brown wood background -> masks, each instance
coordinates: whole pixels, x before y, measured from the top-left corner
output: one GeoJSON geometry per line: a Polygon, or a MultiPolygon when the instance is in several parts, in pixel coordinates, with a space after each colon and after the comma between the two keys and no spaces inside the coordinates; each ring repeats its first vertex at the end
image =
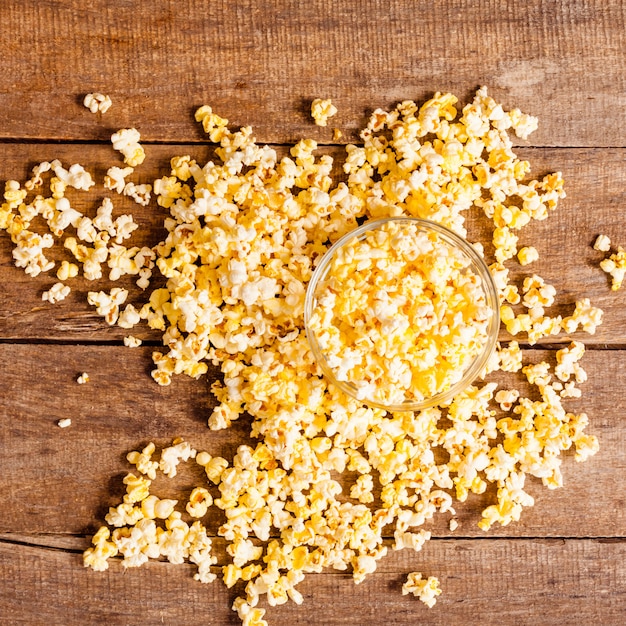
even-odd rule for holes
{"type": "MultiPolygon", "coordinates": [[[[562,170],[568,196],[550,218],[521,232],[542,254],[534,269],[557,288],[564,311],[583,293],[605,311],[605,320],[594,337],[582,337],[589,347],[584,361],[590,376],[578,407],[585,410],[602,447],[598,455],[582,465],[565,455],[565,488],[552,492],[532,483],[536,503],[518,523],[484,533],[476,527],[486,495],[458,506],[459,530],[450,534],[445,516],[432,523],[433,538],[420,554],[392,553],[364,583],[355,587],[349,575],[333,572],[309,576],[302,587],[306,603],[268,610],[270,625],[557,624],[623,624],[626,620],[626,419],[626,288],[613,293],[591,245],[599,232],[626,246],[626,5],[618,0],[469,1],[206,1],[174,2],[32,0],[1,4],[0,41],[0,180],[25,178],[35,162],[54,158],[81,163],[101,178],[111,161],[110,134],[122,127],[136,126],[149,156],[138,173],[149,183],[174,154],[208,155],[203,136],[191,113],[206,102],[236,125],[251,124],[259,141],[282,147],[304,136],[316,138],[330,154],[341,154],[329,130],[313,126],[308,112],[314,97],[331,97],[340,111],[331,124],[344,130],[343,142],[354,141],[370,110],[448,90],[465,100],[483,83],[500,103],[539,116],[540,128],[518,149],[538,173],[562,170]],[[443,593],[433,610],[399,592],[405,574],[415,569],[440,578],[443,593]],[[93,116],[80,102],[92,90],[110,95],[114,105],[105,116],[93,116]]],[[[105,574],[83,569],[81,555],[110,505],[120,500],[126,453],[151,440],[162,445],[181,435],[198,447],[231,455],[248,434],[245,419],[226,432],[212,433],[205,424],[213,402],[206,379],[177,378],[170,387],[160,388],[150,380],[150,345],[129,351],[120,344],[125,332],[105,325],[84,300],[88,285],[78,281],[69,299],[53,306],[41,302],[41,293],[56,281],[50,275],[32,279],[13,266],[9,236],[0,232],[0,624],[237,624],[229,605],[235,596],[219,582],[206,586],[193,581],[193,568],[158,562],[123,573],[118,561],[105,574]],[[74,380],[81,371],[90,372],[90,384],[80,388],[74,380]],[[74,424],[59,430],[55,421],[70,415],[74,424]]],[[[156,243],[161,235],[159,210],[129,205],[142,229],[134,240],[156,243]]],[[[198,478],[191,467],[170,489],[185,490],[198,478]]],[[[550,355],[558,345],[545,344],[527,353],[533,358],[550,355]]],[[[133,333],[155,343],[159,335],[144,329],[133,333]]]]}

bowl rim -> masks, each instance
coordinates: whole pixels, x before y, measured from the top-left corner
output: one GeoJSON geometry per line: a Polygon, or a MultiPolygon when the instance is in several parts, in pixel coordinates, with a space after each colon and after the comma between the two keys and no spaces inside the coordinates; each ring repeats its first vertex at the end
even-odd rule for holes
{"type": "Polygon", "coordinates": [[[467,388],[482,374],[496,347],[500,324],[500,301],[495,281],[484,259],[470,242],[449,228],[433,221],[411,216],[398,216],[372,219],[343,235],[326,251],[319,261],[312,274],[306,289],[304,308],[304,327],[308,343],[316,362],[329,382],[351,397],[366,405],[392,412],[417,411],[436,406],[443,405],[467,388]],[[448,389],[423,400],[408,401],[398,404],[385,404],[375,400],[358,398],[356,387],[348,381],[337,380],[325,357],[313,332],[310,327],[310,319],[317,301],[315,294],[318,285],[325,277],[338,250],[354,238],[364,239],[366,234],[392,222],[415,223],[422,232],[436,232],[449,244],[461,250],[470,262],[468,266],[480,277],[487,304],[492,312],[488,325],[485,346],[463,373],[462,377],[448,389]]]}

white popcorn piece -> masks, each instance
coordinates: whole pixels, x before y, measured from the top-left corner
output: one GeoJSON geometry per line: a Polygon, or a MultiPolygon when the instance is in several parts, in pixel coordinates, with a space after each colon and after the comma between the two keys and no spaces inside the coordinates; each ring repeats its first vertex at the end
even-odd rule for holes
{"type": "Polygon", "coordinates": [[[145,152],[143,148],[140,144],[140,132],[133,128],[128,129],[122,129],[112,135],[111,140],[114,149],[121,152],[124,157],[124,162],[133,168],[143,163],[145,156],[145,152]]]}
{"type": "Polygon", "coordinates": [[[126,184],[125,178],[132,174],[134,171],[134,167],[129,167],[121,168],[114,165],[107,170],[104,180],[104,188],[115,191],[119,194],[123,194],[126,184]]]}
{"type": "Polygon", "coordinates": [[[83,105],[93,113],[99,112],[103,114],[108,111],[112,104],[111,98],[107,95],[97,92],[86,94],[83,101],[83,105]]]}
{"type": "Polygon", "coordinates": [[[177,474],[177,467],[181,460],[186,461],[196,456],[196,450],[191,447],[189,443],[179,439],[173,441],[173,445],[163,449],[161,453],[161,459],[159,465],[160,470],[167,476],[171,478],[177,474]]]}
{"type": "Polygon", "coordinates": [[[55,160],[50,164],[55,174],[64,185],[72,187],[79,190],[89,190],[95,183],[90,175],[81,164],[72,164],[67,171],[58,160],[55,160]]]}
{"type": "Polygon", "coordinates": [[[117,322],[119,315],[119,308],[126,300],[129,292],[125,289],[116,287],[108,294],[102,291],[98,292],[88,292],[88,303],[96,307],[96,312],[103,317],[110,326],[117,322]]]}
{"type": "Polygon", "coordinates": [[[600,233],[593,244],[593,248],[598,251],[607,252],[611,249],[611,241],[609,237],[600,233]]]}
{"type": "Polygon", "coordinates": [[[143,184],[137,185],[131,182],[127,182],[123,189],[123,194],[130,197],[138,204],[142,206],[146,206],[149,204],[151,197],[152,186],[148,184],[143,184]]]}
{"type": "Polygon", "coordinates": [[[65,285],[61,282],[56,282],[49,290],[42,293],[42,300],[50,302],[52,304],[59,302],[65,299],[69,294],[71,290],[69,286],[65,285]]]}

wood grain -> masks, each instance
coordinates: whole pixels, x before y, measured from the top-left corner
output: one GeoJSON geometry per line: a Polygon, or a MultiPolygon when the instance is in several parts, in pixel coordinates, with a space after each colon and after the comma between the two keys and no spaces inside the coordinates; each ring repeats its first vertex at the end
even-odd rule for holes
{"type": "MultiPolygon", "coordinates": [[[[356,587],[348,573],[330,572],[309,575],[299,587],[305,602],[299,607],[292,603],[269,609],[266,616],[272,625],[319,624],[326,626],[378,626],[383,622],[395,626],[447,626],[451,624],[547,624],[560,625],[596,623],[599,615],[603,626],[620,626],[626,609],[626,543],[600,540],[432,540],[420,553],[394,552],[380,562],[378,571],[356,587]],[[438,577],[443,591],[435,607],[427,609],[415,596],[401,596],[401,585],[410,570],[438,577]]],[[[240,623],[230,609],[237,587],[229,591],[218,581],[205,586],[193,580],[193,566],[155,562],[124,572],[116,561],[106,573],[83,570],[80,555],[60,550],[15,545],[0,541],[0,576],[5,582],[0,588],[0,612],[6,624],[107,624],[112,626],[132,623],[225,626],[240,623]]]]}
{"type": "MultiPolygon", "coordinates": [[[[615,245],[626,245],[626,149],[523,149],[519,148],[519,156],[530,161],[533,176],[541,176],[551,171],[562,171],[566,184],[567,196],[548,220],[533,223],[521,231],[520,245],[534,245],[540,253],[540,261],[521,269],[515,260],[509,262],[513,279],[521,285],[524,276],[537,273],[556,286],[559,297],[550,314],[570,315],[577,298],[586,297],[605,311],[604,322],[592,337],[581,332],[577,337],[589,344],[626,346],[626,309],[621,292],[611,292],[609,277],[598,268],[604,254],[593,250],[592,245],[597,235],[603,233],[610,236],[615,245]]],[[[55,305],[41,302],[41,294],[57,280],[53,273],[33,279],[14,267],[11,255],[12,245],[6,233],[0,231],[0,267],[4,279],[0,283],[0,339],[120,341],[128,333],[122,329],[108,327],[85,300],[89,290],[110,289],[111,285],[105,280],[90,283],[79,279],[67,283],[74,288],[68,299],[55,305]]],[[[108,167],[121,161],[109,145],[48,144],[9,144],[4,146],[4,160],[0,161],[0,180],[12,179],[26,181],[33,165],[43,160],[58,158],[67,165],[80,161],[92,173],[98,184],[89,192],[77,192],[72,195],[72,201],[78,209],[93,217],[105,194],[101,182],[108,167]]],[[[162,225],[167,213],[153,201],[149,207],[141,207],[127,198],[113,196],[117,213],[131,212],[140,226],[127,245],[154,245],[166,235],[162,225]]],[[[173,155],[190,154],[204,164],[212,151],[208,146],[181,145],[171,146],[149,145],[147,161],[132,176],[133,182],[153,182],[155,178],[169,173],[169,160],[173,155]]],[[[471,238],[485,243],[487,254],[491,253],[489,223],[477,213],[468,213],[467,222],[471,238]]],[[[146,297],[128,276],[119,283],[130,290],[129,302],[143,303],[146,297]]],[[[344,149],[327,147],[320,151],[333,156],[337,165],[335,177],[341,179],[340,165],[345,155],[344,149]]],[[[132,332],[143,339],[159,341],[160,335],[139,324],[132,332]]],[[[69,253],[61,248],[50,255],[57,260],[70,259],[69,253]]],[[[569,340],[564,336],[547,338],[544,342],[561,342],[569,340]]],[[[286,152],[288,148],[278,147],[279,152],[286,152]]]]}
{"type": "Polygon", "coordinates": [[[252,124],[263,141],[277,143],[294,140],[314,130],[319,138],[329,142],[333,132],[311,126],[310,103],[315,97],[332,97],[340,112],[334,122],[351,141],[369,111],[407,99],[423,100],[437,90],[450,90],[466,101],[480,84],[488,85],[499,102],[541,117],[541,128],[531,139],[532,146],[625,146],[621,124],[626,95],[623,56],[626,39],[626,16],[623,2],[535,0],[506,0],[434,2],[402,0],[345,2],[274,0],[268,2],[216,0],[212,2],[161,0],[149,3],[94,0],[78,10],[62,0],[27,0],[4,7],[1,41],[5,87],[0,93],[0,108],[4,116],[0,137],[15,139],[108,139],[111,128],[136,126],[148,141],[198,141],[202,138],[189,113],[205,102],[237,124],[252,124]],[[81,103],[84,94],[93,90],[109,94],[115,105],[98,124],[81,103]]]}
{"type": "MultiPolygon", "coordinates": [[[[109,506],[119,504],[125,491],[121,478],[133,468],[125,461],[125,454],[153,440],[161,448],[180,435],[195,447],[231,459],[238,445],[250,441],[248,420],[242,418],[226,431],[209,431],[205,423],[214,401],[208,387],[216,372],[196,381],[180,375],[169,387],[160,387],[149,378],[150,349],[107,346],[11,345],[0,345],[0,366],[7,401],[0,410],[0,467],[0,491],[12,506],[0,508],[0,532],[81,534],[94,531],[101,525],[109,506]],[[81,371],[89,372],[91,382],[79,386],[74,380],[81,371]],[[72,418],[72,426],[61,430],[55,423],[64,416],[72,418]]],[[[626,352],[600,350],[586,353],[583,363],[589,375],[582,400],[567,403],[570,410],[587,412],[590,418],[589,432],[599,436],[602,451],[585,463],[575,463],[572,452],[564,453],[565,488],[549,491],[531,479],[529,490],[536,499],[535,506],[524,511],[521,523],[491,530],[488,536],[527,537],[626,537],[626,501],[620,482],[626,468],[626,440],[621,422],[613,417],[626,411],[626,373],[618,365],[623,362],[626,352]],[[603,375],[607,370],[615,372],[610,378],[603,375]]],[[[486,537],[476,526],[482,509],[493,501],[492,491],[456,506],[460,527],[453,536],[448,529],[449,515],[438,516],[429,527],[436,536],[486,537]]],[[[182,467],[180,475],[171,480],[163,479],[154,485],[159,496],[185,499],[195,485],[204,484],[201,469],[194,462],[182,467]]],[[[526,362],[554,359],[550,352],[533,350],[525,354],[526,362]]],[[[221,523],[220,511],[214,509],[207,524],[215,531],[221,523]]],[[[519,385],[521,376],[508,375],[499,379],[508,385],[519,385]]]]}

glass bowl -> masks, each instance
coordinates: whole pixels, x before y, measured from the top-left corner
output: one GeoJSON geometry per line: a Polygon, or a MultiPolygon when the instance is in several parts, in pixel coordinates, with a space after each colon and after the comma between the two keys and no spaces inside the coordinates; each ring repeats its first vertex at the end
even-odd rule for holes
{"type": "Polygon", "coordinates": [[[369,405],[391,411],[414,411],[445,403],[470,385],[484,370],[496,344],[499,327],[499,297],[493,278],[482,257],[470,243],[449,229],[434,222],[412,217],[393,217],[369,221],[340,238],[324,255],[313,273],[306,292],[304,315],[306,335],[313,354],[327,379],[348,395],[369,405]]]}

